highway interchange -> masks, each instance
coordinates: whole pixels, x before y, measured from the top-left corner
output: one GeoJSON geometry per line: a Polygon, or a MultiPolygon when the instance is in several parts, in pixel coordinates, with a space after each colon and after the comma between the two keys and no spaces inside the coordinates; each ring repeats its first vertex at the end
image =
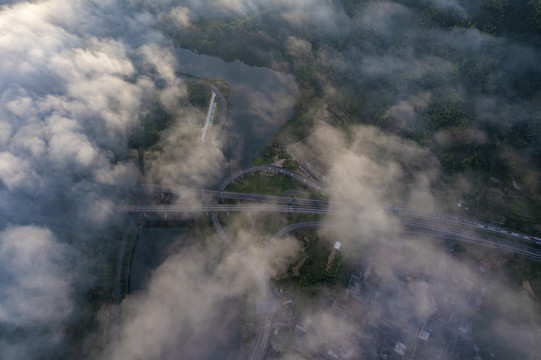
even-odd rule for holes
{"type": "MultiPolygon", "coordinates": [[[[321,223],[317,221],[294,224],[286,227],[277,232],[267,244],[262,262],[256,267],[252,261],[244,256],[220,224],[217,214],[221,212],[244,212],[248,211],[290,213],[302,213],[359,218],[368,210],[382,210],[389,214],[389,219],[400,224],[404,233],[428,235],[446,240],[467,242],[515,252],[541,261],[541,250],[528,244],[541,244],[541,238],[523,234],[474,219],[457,217],[452,215],[394,207],[385,207],[348,201],[335,200],[331,210],[329,201],[270,195],[242,193],[225,191],[230,184],[248,174],[263,172],[287,176],[312,189],[328,195],[334,195],[317,182],[286,169],[265,165],[251,167],[235,172],[221,183],[217,190],[174,188],[145,184],[137,186],[135,190],[146,194],[142,204],[122,207],[122,210],[131,212],[130,221],[123,235],[118,255],[113,298],[113,304],[119,304],[122,299],[121,284],[122,272],[129,236],[133,229],[143,226],[149,213],[174,213],[186,216],[203,213],[210,214],[213,225],[219,237],[252,273],[259,289],[260,298],[265,299],[271,297],[267,271],[270,252],[279,239],[291,232],[302,229],[320,227],[321,223]],[[160,194],[182,194],[185,193],[195,194],[202,202],[195,204],[167,205],[155,205],[150,202],[160,194]],[[217,203],[224,200],[246,201],[246,203],[217,203]]],[[[263,359],[269,345],[272,322],[272,313],[262,314],[255,341],[249,356],[250,360],[263,359]]],[[[183,79],[187,81],[199,81],[208,86],[218,99],[220,111],[216,123],[222,123],[227,117],[227,103],[223,95],[214,85],[205,80],[183,79]]],[[[113,323],[118,321],[118,306],[113,308],[113,323]]]]}
{"type": "Polygon", "coordinates": [[[139,185],[136,190],[147,192],[155,192],[179,194],[187,192],[194,193],[201,198],[244,200],[261,203],[233,204],[222,204],[208,203],[175,205],[137,205],[127,208],[132,212],[154,212],[163,213],[170,212],[181,213],[204,212],[225,212],[248,211],[256,210],[274,212],[289,212],[357,216],[369,209],[381,209],[401,219],[416,219],[440,224],[439,231],[455,231],[457,227],[465,229],[477,230],[483,232],[528,243],[541,244],[541,238],[498,227],[486,222],[471,218],[459,217],[448,214],[432,212],[427,212],[399,207],[383,207],[378,205],[339,200],[333,201],[334,210],[329,209],[329,201],[270,195],[254,194],[224,191],[228,185],[247,174],[256,172],[269,171],[291,177],[303,184],[315,190],[329,194],[325,188],[317,183],[298,174],[282,168],[262,165],[263,166],[253,166],[235,173],[222,182],[218,190],[210,190],[192,189],[180,187],[174,188],[151,185],[139,185]]]}
{"type": "MultiPolygon", "coordinates": [[[[113,297],[113,304],[120,304],[122,297],[121,284],[122,272],[122,268],[125,260],[125,256],[130,233],[138,226],[145,221],[143,214],[134,212],[130,218],[129,222],[123,234],[117,257],[117,263],[115,275],[115,281],[113,297]]],[[[221,124],[225,122],[227,118],[227,102],[224,96],[213,84],[206,80],[194,78],[182,77],[184,78],[177,78],[178,82],[182,81],[195,82],[200,82],[208,86],[219,102],[219,114],[214,124],[221,124]]],[[[143,201],[145,204],[149,202],[161,192],[157,191],[152,191],[143,201]]],[[[114,316],[114,323],[117,319],[117,316],[114,316]]]]}
{"type": "MultiPolygon", "coordinates": [[[[176,188],[145,184],[138,185],[135,190],[146,194],[141,204],[122,206],[120,210],[130,212],[131,216],[121,241],[117,261],[113,299],[115,305],[119,305],[123,297],[121,287],[123,272],[130,235],[134,229],[142,227],[150,213],[164,214],[173,213],[187,217],[203,213],[209,214],[217,234],[220,238],[250,271],[256,281],[261,299],[271,298],[268,270],[268,262],[272,248],[282,237],[291,232],[302,229],[316,229],[321,226],[321,222],[317,221],[299,223],[287,226],[276,233],[267,244],[262,262],[257,264],[243,255],[240,249],[221,226],[217,213],[256,211],[260,212],[301,213],[343,217],[360,218],[369,210],[382,210],[389,215],[389,220],[399,224],[405,234],[425,235],[446,240],[466,242],[518,253],[541,261],[541,248],[531,245],[541,245],[541,238],[499,227],[492,224],[474,219],[439,213],[422,211],[398,207],[383,207],[378,205],[340,200],[317,182],[286,169],[265,165],[251,167],[235,172],[221,183],[217,190],[176,188]],[[327,200],[306,199],[300,198],[224,191],[230,184],[246,175],[259,172],[287,176],[312,189],[328,195],[333,199],[332,204],[327,200]],[[174,194],[181,195],[188,193],[201,201],[195,204],[156,205],[151,202],[161,194],[174,194]],[[224,200],[234,200],[238,203],[224,203],[224,200]]],[[[269,345],[273,313],[262,314],[255,341],[249,356],[250,360],[263,359],[269,345]]],[[[216,123],[223,123],[227,116],[227,103],[222,93],[212,84],[206,80],[192,79],[182,79],[186,81],[201,82],[208,86],[219,100],[219,113],[216,123]]],[[[113,306],[112,322],[117,323],[119,317],[118,306],[113,306]]]]}
{"type": "MultiPolygon", "coordinates": [[[[256,211],[261,212],[302,213],[359,218],[369,210],[379,209],[388,213],[390,220],[400,224],[404,233],[425,235],[446,240],[466,242],[518,253],[541,261],[541,249],[530,245],[541,244],[541,238],[523,234],[474,219],[458,217],[447,214],[427,212],[397,207],[384,207],[340,200],[332,202],[332,209],[329,201],[270,195],[242,193],[225,191],[228,185],[250,173],[263,172],[288,176],[313,189],[331,195],[323,186],[298,174],[282,168],[265,165],[248,167],[233,174],[222,182],[217,190],[192,189],[180,187],[174,188],[141,184],[135,189],[147,194],[145,202],[139,205],[128,206],[123,209],[132,213],[132,219],[144,219],[151,213],[176,213],[187,217],[199,213],[208,213],[219,237],[252,273],[257,283],[261,299],[272,297],[269,290],[269,277],[267,273],[268,258],[273,245],[287,233],[304,228],[317,228],[322,224],[316,221],[291,225],[277,232],[267,244],[263,261],[256,267],[252,260],[244,257],[240,250],[222,227],[218,219],[218,213],[256,211]],[[195,194],[202,202],[195,204],[165,205],[149,204],[149,200],[163,193],[168,194],[195,194]],[[217,203],[226,199],[240,201],[242,203],[217,203]]],[[[249,360],[263,359],[269,344],[272,324],[272,312],[262,315],[255,341],[249,360]]]]}

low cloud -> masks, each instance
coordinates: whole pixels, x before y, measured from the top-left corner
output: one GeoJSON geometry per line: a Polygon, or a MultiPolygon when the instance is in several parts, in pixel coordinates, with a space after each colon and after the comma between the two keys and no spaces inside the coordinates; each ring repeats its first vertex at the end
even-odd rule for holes
{"type": "MultiPolygon", "coordinates": [[[[138,181],[140,175],[127,149],[127,140],[139,123],[139,110],[155,97],[153,77],[175,78],[176,60],[168,39],[157,30],[164,19],[186,29],[200,17],[238,16],[275,11],[277,23],[284,22],[298,31],[288,37],[284,47],[292,58],[311,57],[355,84],[394,82],[389,93],[372,90],[386,102],[382,117],[405,133],[416,129],[435,97],[444,92],[453,102],[471,100],[474,115],[482,121],[499,126],[535,115],[527,102],[523,111],[506,96],[492,91],[496,83],[512,84],[516,76],[539,70],[538,51],[474,29],[438,29],[419,36],[410,25],[417,15],[409,7],[390,1],[368,2],[351,17],[327,1],[311,0],[300,1],[222,0],[217,6],[208,1],[102,2],[47,0],[36,2],[10,2],[0,8],[0,250],[0,328],[0,358],[11,359],[63,358],[75,352],[65,337],[90,313],[81,299],[93,288],[101,289],[102,276],[111,276],[110,259],[116,255],[119,217],[114,207],[122,200],[125,189],[138,181]],[[502,68],[487,79],[484,94],[471,96],[468,75],[458,68],[465,64],[438,51],[422,52],[424,46],[475,55],[488,54],[483,65],[502,68]],[[363,37],[346,44],[344,49],[311,46],[313,35],[342,35],[355,28],[363,37]]],[[[448,302],[466,314],[472,313],[465,301],[467,291],[456,283],[471,283],[469,290],[486,287],[486,298],[493,300],[493,333],[506,339],[513,348],[538,349],[539,317],[533,301],[519,291],[487,281],[471,266],[467,268],[439,247],[439,241],[401,234],[403,229],[381,206],[404,206],[429,211],[444,208],[472,185],[460,177],[443,202],[431,191],[440,178],[439,162],[422,147],[369,126],[358,126],[348,135],[326,128],[313,137],[311,145],[330,172],[331,208],[360,213],[358,218],[328,216],[320,235],[329,241],[342,240],[347,262],[364,258],[373,264],[373,276],[382,283],[369,291],[377,304],[366,317],[370,320],[389,313],[403,326],[420,325],[438,304],[448,302]],[[416,275],[429,271],[432,283],[416,275]],[[342,198],[359,204],[343,206],[342,198]]],[[[128,296],[121,306],[123,317],[117,328],[118,337],[97,358],[123,359],[142,358],[215,358],[226,348],[231,358],[243,357],[245,350],[230,343],[252,341],[253,327],[244,338],[238,324],[255,324],[255,281],[238,256],[227,253],[214,237],[171,256],[155,271],[144,292],[128,296]]],[[[199,130],[188,126],[191,114],[179,111],[171,129],[161,134],[160,143],[145,154],[146,183],[208,187],[221,178],[226,167],[225,143],[210,136],[204,145],[198,137],[199,130]]],[[[335,314],[309,309],[304,315],[311,318],[312,347],[314,351],[330,341],[344,347],[342,334],[357,331],[356,324],[335,314]]],[[[256,91],[250,95],[251,113],[263,120],[254,130],[281,124],[273,108],[289,109],[295,100],[291,86],[268,97],[256,91]]],[[[243,248],[244,255],[257,260],[264,257],[268,235],[245,230],[244,218],[226,229],[238,239],[248,239],[243,248]]],[[[301,247],[295,237],[285,237],[271,250],[270,276],[281,274],[301,247]]],[[[173,111],[187,94],[172,86],[156,95],[166,110],[173,111]]],[[[463,18],[476,8],[457,1],[437,0],[432,5],[463,18]]],[[[481,129],[470,127],[463,132],[482,145],[489,136],[481,129]]],[[[331,117],[324,104],[311,109],[315,124],[331,117]]],[[[444,145],[456,134],[443,130],[431,140],[444,145]]],[[[535,184],[539,171],[528,169],[530,183],[535,184]]],[[[519,162],[518,155],[510,150],[501,156],[519,162]]],[[[249,263],[262,275],[260,260],[249,263]]],[[[339,96],[331,84],[324,93],[339,96]]],[[[299,358],[297,354],[283,354],[286,360],[299,358]]],[[[288,83],[284,74],[276,82],[288,83]]],[[[284,217],[275,222],[284,225],[284,217]]]]}
{"type": "Polygon", "coordinates": [[[157,183],[169,186],[181,186],[200,188],[212,185],[219,180],[227,163],[222,151],[223,145],[221,140],[209,135],[204,145],[199,137],[200,127],[188,127],[189,120],[180,116],[170,130],[162,135],[159,148],[148,152],[145,156],[145,163],[149,165],[145,170],[147,181],[151,183],[157,183]]]}
{"type": "Polygon", "coordinates": [[[49,0],[37,2],[12,2],[0,8],[0,50],[3,59],[0,65],[0,209],[0,255],[2,263],[0,325],[2,329],[0,358],[7,359],[59,358],[75,353],[73,339],[66,340],[66,336],[81,336],[81,322],[93,321],[87,294],[99,294],[103,283],[102,274],[109,273],[109,261],[116,250],[116,226],[122,219],[115,209],[122,194],[139,178],[138,170],[128,156],[127,139],[139,122],[139,113],[149,81],[141,59],[160,71],[168,72],[167,61],[174,62],[174,58],[146,49],[144,43],[151,39],[147,47],[162,43],[163,37],[149,27],[151,23],[145,14],[126,16],[117,2],[98,4],[94,2],[49,0]],[[116,29],[110,26],[111,17],[115,18],[116,29]]]}
{"type": "Polygon", "coordinates": [[[66,246],[58,243],[53,234],[48,229],[30,226],[24,227],[9,227],[0,234],[0,260],[2,265],[3,281],[1,293],[2,301],[0,313],[0,322],[15,326],[33,325],[50,327],[59,324],[69,316],[73,306],[70,296],[71,280],[66,268],[62,263],[70,254],[66,246]]]}
{"type": "Polygon", "coordinates": [[[246,302],[245,294],[252,289],[255,284],[249,273],[235,255],[223,255],[214,247],[197,246],[183,249],[181,253],[170,257],[154,272],[146,290],[142,293],[130,296],[122,304],[122,319],[118,340],[112,342],[104,357],[108,359],[175,359],[180,354],[189,358],[210,358],[218,356],[232,358],[240,351],[240,344],[232,345],[239,334],[242,322],[240,318],[245,310],[246,302]]]}

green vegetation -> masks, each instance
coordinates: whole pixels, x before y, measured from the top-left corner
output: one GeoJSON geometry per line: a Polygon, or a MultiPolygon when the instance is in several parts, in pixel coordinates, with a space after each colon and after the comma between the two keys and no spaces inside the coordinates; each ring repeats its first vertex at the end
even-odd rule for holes
{"type": "Polygon", "coordinates": [[[157,98],[152,100],[141,116],[141,127],[139,128],[132,134],[128,140],[128,147],[131,149],[140,149],[144,150],[155,144],[159,140],[160,132],[164,130],[172,124],[173,119],[172,114],[168,113],[159,102],[157,98]]]}
{"type": "Polygon", "coordinates": [[[225,98],[229,98],[230,96],[230,87],[228,83],[222,80],[210,80],[210,81],[222,94],[225,98]]]}
{"type": "MultiPolygon", "coordinates": [[[[194,107],[206,115],[210,99],[212,93],[208,86],[203,83],[186,81],[180,86],[186,86],[187,93],[187,97],[182,100],[184,104],[178,102],[178,109],[168,109],[161,103],[159,90],[155,90],[155,92],[141,110],[141,123],[139,127],[134,130],[128,139],[128,146],[137,162],[141,170],[143,170],[144,153],[158,143],[162,132],[173,125],[176,117],[183,111],[192,111],[194,107]]],[[[226,98],[229,97],[230,91],[229,85],[223,81],[212,81],[215,86],[219,89],[226,98]]],[[[191,75],[178,73],[181,75],[197,78],[191,75]]],[[[215,115],[219,113],[219,103],[215,115]]]]}
{"type": "Polygon", "coordinates": [[[211,92],[209,88],[205,84],[197,82],[187,82],[186,85],[188,93],[188,101],[194,106],[201,109],[206,111],[211,96],[211,92]]]}
{"type": "MultiPolygon", "coordinates": [[[[306,293],[312,295],[318,294],[318,288],[330,286],[347,286],[347,271],[340,253],[336,251],[330,264],[328,263],[333,247],[329,241],[321,239],[312,232],[299,231],[303,245],[303,250],[298,254],[294,256],[296,263],[290,264],[286,273],[279,281],[281,285],[292,285],[306,293]],[[293,275],[293,268],[302,258],[306,258],[299,270],[298,275],[293,275]]],[[[252,175],[248,174],[229,186],[226,190],[249,193],[272,194],[287,196],[296,196],[300,198],[322,198],[322,194],[317,194],[300,183],[288,177],[277,174],[272,177],[259,172],[252,175]]],[[[271,234],[288,224],[318,220],[320,215],[304,214],[288,214],[285,218],[283,214],[264,214],[260,221],[252,219],[261,232],[271,234]]],[[[221,216],[222,225],[227,225],[229,218],[225,215],[221,216]]],[[[288,159],[288,155],[282,155],[281,158],[288,159]]]]}
{"type": "Polygon", "coordinates": [[[263,33],[258,23],[264,14],[259,14],[243,18],[204,18],[198,19],[195,25],[187,28],[178,29],[174,23],[164,22],[161,24],[162,30],[171,35],[177,46],[196,50],[200,53],[217,55],[227,61],[233,61],[240,58],[245,62],[251,65],[266,66],[270,65],[270,59],[265,59],[263,55],[265,48],[276,48],[276,41],[268,34],[263,33]],[[255,36],[259,39],[256,43],[252,42],[255,36]]]}
{"type": "Polygon", "coordinates": [[[511,285],[518,289],[524,290],[523,287],[523,282],[528,281],[536,297],[541,296],[541,262],[516,254],[508,260],[504,269],[504,273],[510,281],[511,285]]]}
{"type": "MultiPolygon", "coordinates": [[[[528,65],[524,71],[509,70],[510,60],[502,50],[507,38],[527,47],[534,44],[533,35],[541,33],[541,4],[537,1],[482,0],[480,8],[463,1],[464,12],[431,4],[427,6],[406,0],[396,2],[414,10],[407,20],[393,19],[393,30],[389,40],[361,21],[354,22],[343,32],[304,32],[267,13],[253,14],[246,18],[200,19],[180,38],[172,28],[167,29],[180,45],[229,60],[239,58],[246,63],[258,65],[281,64],[275,69],[289,71],[295,75],[299,90],[293,116],[261,151],[254,164],[270,163],[286,154],[286,146],[311,134],[317,120],[323,120],[350,135],[353,126],[360,124],[374,125],[386,131],[415,141],[438,158],[443,171],[442,178],[432,190],[444,197],[450,187],[462,179],[474,185],[461,196],[472,199],[469,205],[472,214],[493,219],[504,217],[507,225],[525,231],[540,232],[541,220],[538,182],[535,175],[525,173],[524,168],[538,176],[541,165],[541,110],[538,100],[541,89],[541,73],[528,65]],[[522,189],[519,196],[530,201],[510,197],[497,206],[482,198],[491,186],[491,176],[509,183],[514,179],[522,189]],[[363,59],[378,59],[383,67],[370,74],[362,64],[363,59]],[[405,103],[409,104],[414,114],[403,114],[397,109],[405,103]],[[468,45],[468,41],[477,41],[481,49],[468,45]],[[463,38],[463,43],[457,43],[455,38],[463,38]],[[416,119],[409,121],[403,119],[412,116],[416,119]],[[355,54],[353,59],[343,54],[355,54]],[[523,227],[521,221],[532,225],[523,227]],[[414,52],[414,59],[406,50],[414,52]]],[[[338,0],[334,4],[343,8],[346,14],[352,18],[360,16],[374,1],[338,0]]],[[[297,165],[287,158],[284,167],[293,169],[297,165]]]]}
{"type": "Polygon", "coordinates": [[[266,194],[283,195],[289,192],[303,193],[308,198],[316,196],[311,189],[301,183],[300,182],[282,174],[271,172],[257,172],[255,173],[247,174],[227,187],[228,191],[242,192],[247,193],[266,194]]]}
{"type": "Polygon", "coordinates": [[[283,152],[279,144],[271,142],[264,146],[257,156],[253,161],[253,165],[259,165],[270,164],[278,160],[284,160],[280,166],[288,170],[293,171],[298,170],[299,166],[298,162],[293,159],[288,153],[283,152]]]}
{"type": "Polygon", "coordinates": [[[141,117],[141,125],[130,136],[128,140],[128,148],[135,152],[137,161],[141,170],[143,167],[144,152],[154,145],[159,141],[161,132],[163,131],[173,124],[174,119],[173,114],[166,111],[156,95],[143,111],[141,117]]]}
{"type": "Polygon", "coordinates": [[[333,250],[333,246],[329,240],[319,238],[315,233],[310,233],[300,232],[298,237],[303,245],[303,249],[297,258],[296,262],[290,264],[285,274],[277,281],[280,286],[292,286],[311,296],[317,295],[319,290],[324,287],[335,286],[347,287],[348,273],[340,252],[335,252],[333,261],[329,265],[329,258],[333,250]],[[295,267],[298,273],[293,272],[295,267]]]}
{"type": "MultiPolygon", "coordinates": [[[[487,219],[529,234],[541,234],[541,199],[539,181],[541,165],[541,73],[534,59],[541,31],[541,2],[537,0],[481,0],[477,2],[457,1],[459,9],[407,0],[392,1],[396,13],[381,10],[383,31],[363,17],[373,5],[376,9],[381,2],[368,0],[334,0],[332,5],[354,20],[333,31],[300,28],[279,17],[266,12],[218,19],[196,19],[189,29],[177,29],[171,24],[163,24],[163,28],[174,38],[177,45],[220,57],[227,61],[238,59],[250,65],[267,66],[294,74],[299,89],[292,117],[254,159],[254,164],[269,164],[281,159],[285,168],[294,170],[298,165],[286,153],[287,146],[311,134],[316,123],[324,121],[350,136],[357,125],[371,125],[417,143],[439,161],[441,172],[429,190],[438,197],[458,196],[453,201],[462,200],[468,215],[487,219]]],[[[304,252],[309,255],[298,276],[279,280],[315,293],[320,284],[341,283],[340,264],[331,274],[322,270],[326,251],[306,242],[304,252]]],[[[256,193],[283,194],[299,189],[290,179],[279,180],[280,176],[247,175],[228,190],[256,193]]],[[[511,266],[519,278],[532,278],[537,275],[535,266],[524,269],[511,266]]],[[[467,253],[459,244],[457,252],[467,253]]]]}
{"type": "MultiPolygon", "coordinates": [[[[325,199],[324,194],[318,193],[298,181],[283,175],[264,172],[257,172],[252,174],[248,174],[229,185],[226,190],[230,191],[246,193],[275,195],[300,198],[313,199],[325,199]]],[[[317,214],[303,213],[283,213],[275,214],[271,213],[258,215],[260,220],[253,220],[258,226],[258,230],[271,236],[280,229],[288,225],[303,222],[317,221],[321,219],[321,215],[317,214]]],[[[227,215],[220,214],[219,217],[222,225],[227,225],[231,219],[227,215]]],[[[235,200],[222,200],[226,203],[235,203],[235,200]]],[[[249,202],[243,199],[243,203],[249,202]]]]}
{"type": "Polygon", "coordinates": [[[300,273],[301,273],[298,285],[301,288],[340,285],[344,287],[347,285],[347,275],[340,255],[338,254],[334,261],[329,269],[325,269],[318,273],[313,273],[301,266],[300,273]]]}

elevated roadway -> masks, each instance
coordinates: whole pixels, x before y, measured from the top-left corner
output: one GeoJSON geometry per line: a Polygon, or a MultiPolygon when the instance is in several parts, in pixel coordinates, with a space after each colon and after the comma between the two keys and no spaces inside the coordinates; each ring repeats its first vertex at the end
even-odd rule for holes
{"type": "MultiPolygon", "coordinates": [[[[170,193],[178,193],[184,191],[192,191],[203,197],[210,197],[226,199],[246,200],[268,202],[283,204],[317,206],[328,206],[328,201],[324,200],[304,199],[267,195],[230,192],[225,192],[227,186],[246,175],[251,173],[268,171],[290,177],[311,188],[322,193],[333,196],[331,192],[319,184],[296,173],[282,168],[265,165],[260,165],[247,168],[234,173],[223,181],[218,190],[199,190],[183,188],[170,188],[153,185],[140,185],[138,189],[144,191],[156,191],[170,193]]],[[[541,238],[496,226],[488,222],[472,218],[461,217],[444,213],[430,212],[393,206],[383,207],[375,204],[371,204],[347,201],[342,201],[334,195],[336,199],[331,202],[335,205],[356,206],[362,206],[366,209],[382,209],[397,216],[404,217],[416,217],[438,221],[443,221],[457,226],[475,228],[479,230],[509,237],[525,242],[541,244],[541,238]]]]}
{"type": "Polygon", "coordinates": [[[313,189],[327,192],[327,190],[323,187],[317,183],[298,174],[289,170],[278,167],[266,165],[258,165],[237,171],[223,181],[218,190],[223,191],[229,185],[235,181],[236,179],[241,178],[245,175],[252,173],[259,172],[266,172],[264,171],[272,172],[276,174],[281,174],[285,176],[288,176],[313,189]]]}
{"type": "Polygon", "coordinates": [[[219,89],[210,82],[206,80],[195,78],[189,78],[185,76],[176,79],[189,82],[197,82],[202,83],[209,87],[209,88],[213,94],[211,104],[209,107],[205,124],[202,130],[201,140],[204,145],[207,130],[212,120],[210,119],[212,103],[214,102],[214,97],[218,98],[219,108],[219,112],[215,122],[217,124],[222,124],[226,121],[227,117],[227,102],[225,98],[219,89]]]}
{"type": "Polygon", "coordinates": [[[216,122],[218,123],[222,123],[226,120],[227,116],[227,102],[225,98],[221,92],[211,83],[205,80],[198,80],[208,86],[213,93],[215,94],[218,99],[219,105],[219,112],[218,117],[216,122]]]}
{"type": "MultiPolygon", "coordinates": [[[[514,231],[498,227],[475,219],[458,217],[452,215],[393,207],[389,207],[342,201],[332,201],[333,207],[338,210],[328,210],[329,200],[322,200],[255,194],[222,191],[182,189],[179,191],[190,191],[201,197],[210,197],[216,199],[231,199],[265,203],[265,205],[259,205],[251,203],[217,205],[219,204],[151,205],[137,205],[125,207],[125,210],[133,212],[177,212],[181,213],[206,212],[266,211],[273,212],[285,211],[290,212],[306,213],[347,214],[356,208],[358,212],[369,210],[382,210],[399,218],[422,219],[426,221],[443,222],[450,226],[452,225],[516,239],[524,242],[540,244],[541,239],[514,231]]],[[[176,192],[172,188],[147,187],[153,191],[176,192]]]]}
{"type": "MultiPolygon", "coordinates": [[[[184,205],[137,205],[127,210],[136,213],[177,213],[182,214],[205,213],[212,213],[211,217],[218,234],[234,251],[233,242],[228,237],[224,236],[216,214],[222,212],[245,212],[249,211],[256,212],[295,213],[328,215],[335,216],[361,218],[366,215],[366,209],[359,207],[358,209],[344,208],[329,209],[328,207],[312,206],[286,205],[270,203],[255,204],[251,203],[243,203],[239,204],[206,204],[184,205]]],[[[492,242],[495,247],[512,251],[537,259],[541,259],[541,250],[512,240],[513,236],[509,234],[493,233],[486,231],[481,232],[473,230],[486,230],[482,228],[478,229],[475,225],[472,229],[469,223],[459,227],[455,222],[445,222],[436,217],[403,214],[399,216],[389,218],[390,221],[399,223],[405,227],[422,229],[437,237],[439,233],[454,237],[458,241],[466,240],[470,242],[477,241],[477,243],[487,245],[492,242]]]]}
{"type": "MultiPolygon", "coordinates": [[[[541,238],[526,235],[474,219],[463,218],[451,215],[432,212],[426,212],[398,207],[389,207],[345,201],[332,201],[332,208],[328,200],[306,199],[273,195],[251,194],[225,191],[228,185],[248,174],[259,172],[266,172],[287,176],[314,190],[333,196],[333,194],[316,182],[286,169],[265,165],[251,167],[236,172],[224,180],[217,190],[210,190],[164,187],[153,185],[141,185],[136,189],[148,193],[150,198],[160,193],[181,194],[188,191],[202,200],[206,198],[212,200],[198,204],[162,205],[150,205],[146,200],[144,204],[128,206],[123,209],[132,212],[133,221],[149,213],[176,213],[188,215],[199,213],[209,213],[218,236],[245,265],[254,277],[261,297],[266,298],[270,296],[268,269],[268,259],[273,245],[287,233],[304,228],[315,228],[320,226],[320,222],[314,222],[294,224],[281,230],[270,239],[265,250],[263,262],[258,266],[250,259],[245,258],[235,243],[224,230],[219,221],[217,214],[221,212],[243,212],[248,211],[271,212],[305,213],[358,218],[363,216],[367,210],[379,209],[389,213],[389,220],[400,224],[404,233],[428,235],[446,240],[461,241],[515,252],[541,261],[541,249],[524,244],[527,242],[541,244],[541,238]],[[219,204],[218,201],[227,199],[246,201],[238,204],[219,204]]],[[[263,359],[268,347],[272,325],[272,314],[265,314],[261,319],[255,341],[250,354],[250,360],[263,359]]],[[[115,299],[118,291],[115,285],[115,299]]],[[[226,107],[221,105],[221,111],[226,107]]]]}
{"type": "MultiPolygon", "coordinates": [[[[306,222],[304,223],[299,223],[288,226],[282,229],[273,236],[266,246],[262,268],[263,271],[261,276],[262,278],[260,282],[262,286],[261,291],[261,295],[264,299],[270,296],[270,288],[268,272],[269,256],[273,247],[282,237],[291,232],[298,230],[310,228],[316,228],[321,224],[318,222],[306,222]]],[[[272,314],[265,314],[260,324],[254,345],[249,360],[262,360],[267,351],[270,340],[272,327],[272,314]]]]}

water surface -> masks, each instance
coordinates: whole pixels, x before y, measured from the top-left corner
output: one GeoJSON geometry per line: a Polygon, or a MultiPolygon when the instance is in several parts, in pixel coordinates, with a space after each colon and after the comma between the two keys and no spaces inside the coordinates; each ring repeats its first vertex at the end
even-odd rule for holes
{"type": "Polygon", "coordinates": [[[275,71],[268,68],[249,66],[239,61],[227,63],[219,58],[205,55],[200,55],[185,49],[176,49],[176,55],[178,59],[178,71],[211,80],[224,80],[229,84],[231,92],[228,100],[231,105],[226,126],[221,135],[226,141],[225,157],[238,168],[247,167],[260,150],[292,115],[296,96],[298,90],[293,75],[275,71]]]}

